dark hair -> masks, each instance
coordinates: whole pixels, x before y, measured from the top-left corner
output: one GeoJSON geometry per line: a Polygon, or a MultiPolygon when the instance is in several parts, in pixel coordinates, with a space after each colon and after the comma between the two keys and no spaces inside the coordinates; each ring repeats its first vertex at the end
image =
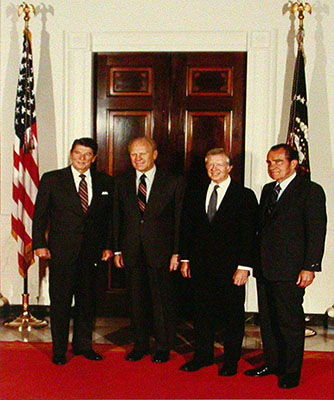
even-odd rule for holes
{"type": "Polygon", "coordinates": [[[205,162],[207,162],[207,157],[214,155],[224,155],[228,158],[228,162],[231,167],[233,165],[233,161],[232,157],[230,153],[224,150],[226,149],[222,148],[213,148],[208,151],[205,156],[205,162]]]}
{"type": "Polygon", "coordinates": [[[75,146],[80,145],[91,148],[95,156],[97,153],[98,147],[97,143],[94,139],[87,137],[82,137],[84,138],[75,139],[73,143],[70,151],[72,152],[74,150],[75,146]]]}
{"type": "Polygon", "coordinates": [[[285,151],[285,156],[290,162],[293,160],[297,160],[299,163],[299,158],[297,150],[296,150],[292,147],[289,145],[284,143],[280,143],[271,147],[268,153],[272,151],[277,151],[281,149],[284,149],[285,151]]]}
{"type": "Polygon", "coordinates": [[[130,149],[133,143],[137,141],[143,141],[147,143],[151,146],[152,150],[153,151],[157,150],[157,145],[155,141],[153,139],[146,136],[140,136],[131,140],[128,145],[128,150],[130,153],[130,149]]]}

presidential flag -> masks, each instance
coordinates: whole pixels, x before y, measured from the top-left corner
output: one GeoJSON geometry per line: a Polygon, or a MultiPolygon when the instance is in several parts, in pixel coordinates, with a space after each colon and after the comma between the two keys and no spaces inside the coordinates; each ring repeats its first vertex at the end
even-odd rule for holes
{"type": "Polygon", "coordinates": [[[29,30],[25,28],[23,42],[23,53],[20,66],[17,90],[15,113],[15,132],[14,155],[13,182],[13,194],[12,233],[18,244],[18,256],[19,270],[22,276],[26,278],[28,268],[34,261],[34,257],[32,247],[32,223],[34,212],[34,206],[39,183],[38,154],[38,144],[36,118],[32,51],[31,40],[31,34],[29,30]]]}
{"type": "Polygon", "coordinates": [[[307,95],[306,92],[305,65],[304,54],[301,43],[299,45],[295,66],[292,94],[292,102],[290,110],[289,131],[288,129],[287,144],[288,144],[297,150],[299,157],[299,167],[298,172],[299,174],[310,178],[309,152],[308,145],[309,138],[308,129],[307,95]]]}

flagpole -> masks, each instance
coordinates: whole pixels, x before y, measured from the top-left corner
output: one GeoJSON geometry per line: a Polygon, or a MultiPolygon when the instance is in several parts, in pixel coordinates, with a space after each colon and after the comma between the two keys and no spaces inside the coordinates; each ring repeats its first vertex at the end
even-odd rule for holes
{"type": "MultiPolygon", "coordinates": [[[[6,322],[4,324],[5,327],[12,328],[17,328],[20,332],[24,329],[30,331],[31,327],[38,328],[42,328],[47,326],[48,322],[44,320],[40,320],[32,316],[29,311],[29,304],[28,281],[28,269],[33,261],[33,255],[28,259],[24,258],[22,262],[24,267],[23,274],[23,288],[22,301],[23,313],[17,318],[12,321],[6,322]]],[[[24,18],[25,24],[24,35],[27,35],[30,41],[29,21],[30,19],[30,13],[36,14],[34,5],[23,2],[18,9],[18,15],[20,16],[24,13],[24,18]]],[[[34,142],[33,133],[30,132],[28,136],[25,132],[24,143],[24,153],[30,153],[34,148],[34,142]]],[[[17,239],[17,234],[15,234],[15,235],[17,239]]],[[[33,252],[32,248],[30,252],[33,252]]]]}

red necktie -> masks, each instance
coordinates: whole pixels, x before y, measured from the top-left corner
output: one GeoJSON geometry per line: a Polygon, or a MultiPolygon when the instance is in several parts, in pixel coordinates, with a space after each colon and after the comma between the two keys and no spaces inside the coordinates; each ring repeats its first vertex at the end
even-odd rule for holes
{"type": "Polygon", "coordinates": [[[146,206],[146,199],[147,189],[146,182],[145,180],[146,176],[144,173],[140,178],[140,182],[139,184],[137,196],[138,200],[138,204],[142,214],[144,214],[146,206]]]}
{"type": "Polygon", "coordinates": [[[81,203],[82,208],[84,213],[86,213],[88,209],[88,190],[87,183],[85,179],[85,175],[84,174],[80,174],[81,182],[80,180],[79,188],[79,192],[78,192],[80,197],[81,203]]]}

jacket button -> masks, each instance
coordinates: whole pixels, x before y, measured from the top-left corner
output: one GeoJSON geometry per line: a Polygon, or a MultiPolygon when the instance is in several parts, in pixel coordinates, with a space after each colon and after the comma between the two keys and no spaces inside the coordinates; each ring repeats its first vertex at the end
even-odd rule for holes
{"type": "Polygon", "coordinates": [[[144,222],[143,218],[140,222],[141,222],[142,225],[144,222]]]}

